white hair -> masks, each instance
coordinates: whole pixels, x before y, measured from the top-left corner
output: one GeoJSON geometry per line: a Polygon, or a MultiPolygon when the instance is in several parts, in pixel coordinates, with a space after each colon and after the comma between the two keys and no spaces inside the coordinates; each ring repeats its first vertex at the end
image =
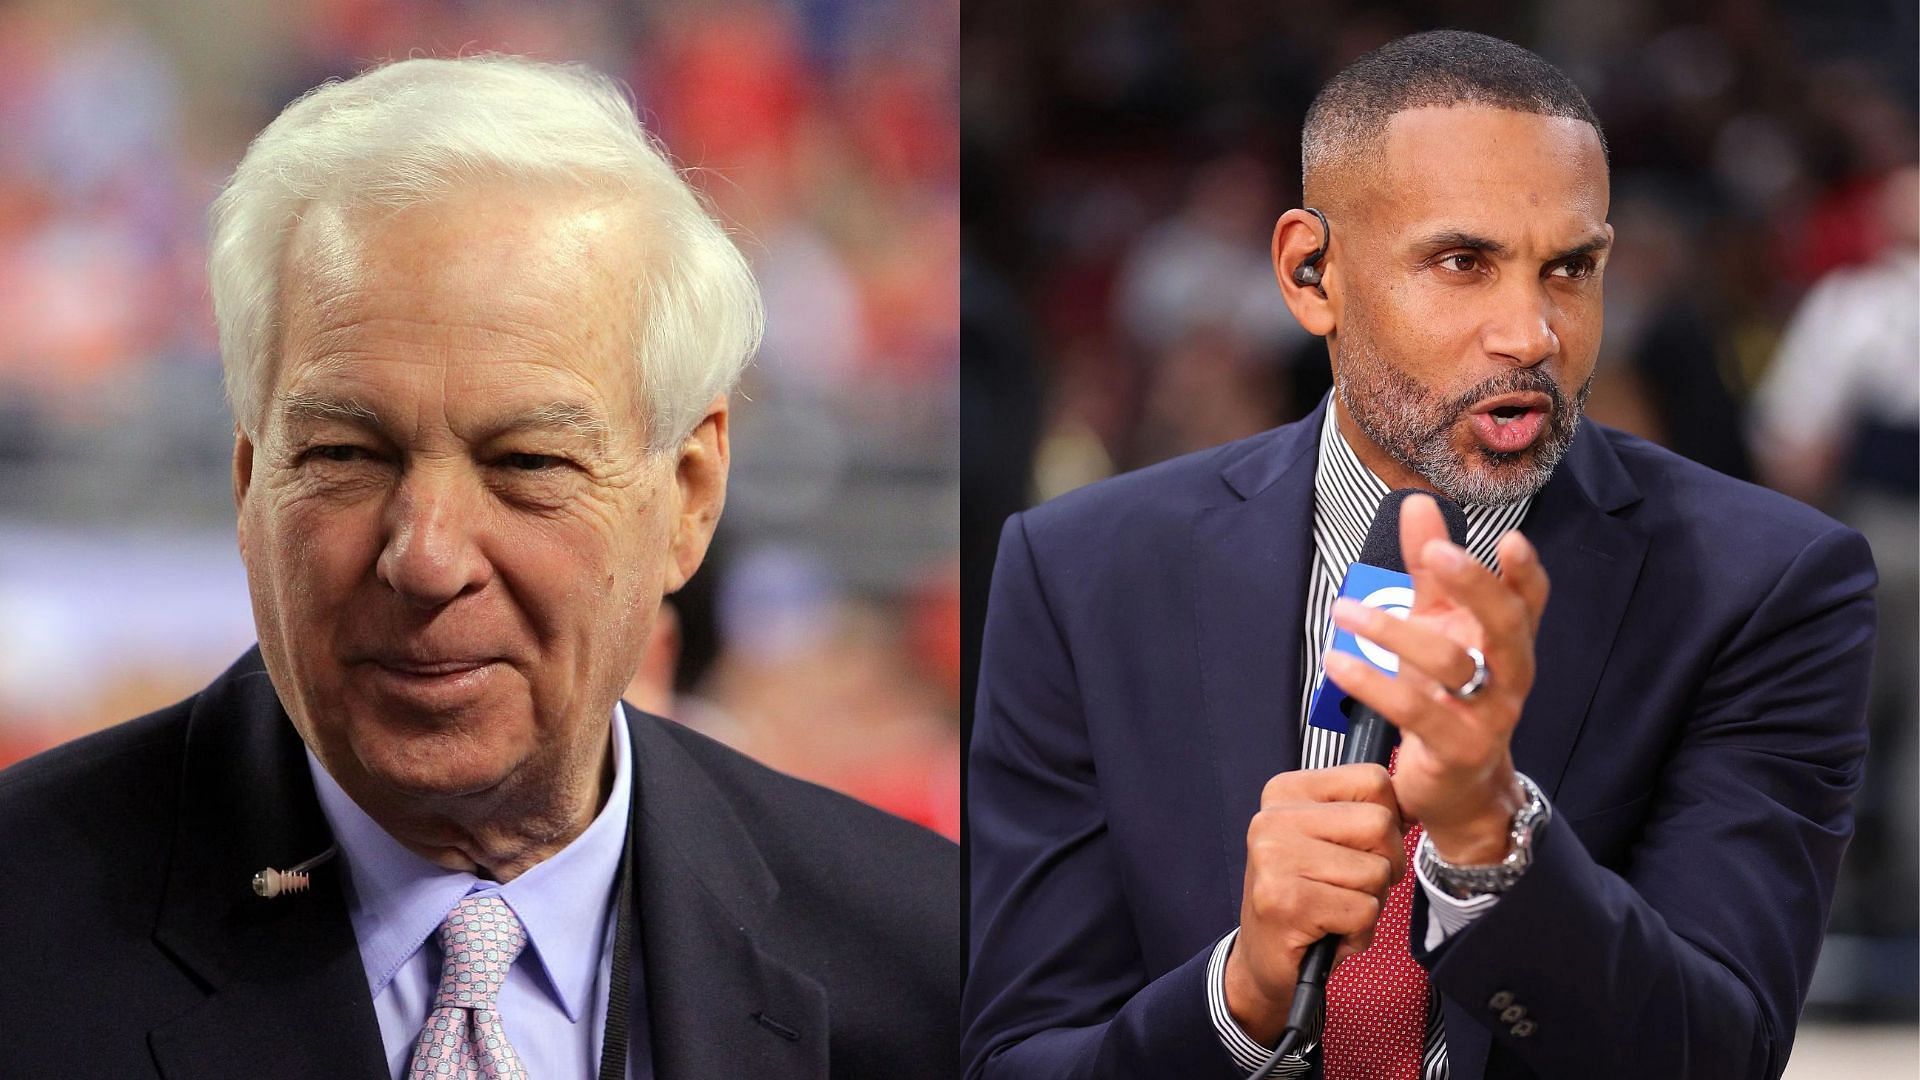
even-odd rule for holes
{"type": "Polygon", "coordinates": [[[380,66],[347,80],[324,83],[290,105],[255,138],[210,212],[209,275],[230,404],[240,427],[256,438],[277,361],[284,252],[295,225],[309,207],[406,206],[432,201],[462,183],[490,175],[565,182],[618,191],[638,206],[656,243],[640,271],[635,359],[644,393],[650,449],[677,447],[701,419],[708,401],[731,390],[758,347],[764,320],[762,301],[746,261],[713,215],[638,121],[627,99],[610,79],[581,65],[550,65],[498,54],[453,59],[411,59],[380,66]]]}

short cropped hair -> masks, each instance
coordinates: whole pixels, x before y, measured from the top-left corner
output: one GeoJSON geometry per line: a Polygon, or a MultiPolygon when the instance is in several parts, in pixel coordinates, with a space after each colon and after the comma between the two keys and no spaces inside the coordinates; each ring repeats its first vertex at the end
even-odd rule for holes
{"type": "Polygon", "coordinates": [[[686,438],[715,396],[730,391],[758,347],[764,323],[763,304],[747,262],[720,224],[638,120],[628,100],[610,79],[580,65],[551,65],[497,54],[453,59],[415,58],[379,66],[350,79],[325,83],[291,104],[255,138],[211,210],[208,270],[230,405],[241,428],[256,439],[277,362],[286,249],[296,224],[310,207],[401,207],[427,203],[482,177],[554,182],[614,193],[636,205],[650,241],[634,299],[640,313],[632,360],[639,372],[649,449],[672,449],[686,438]]]}
{"type": "Polygon", "coordinates": [[[1437,30],[1402,37],[1366,53],[1331,79],[1321,90],[1307,111],[1302,136],[1303,190],[1318,178],[1325,178],[1343,160],[1349,160],[1372,148],[1384,134],[1388,120],[1400,111],[1429,106],[1475,105],[1584,121],[1593,128],[1606,152],[1605,135],[1583,94],[1566,75],[1538,55],[1518,45],[1475,32],[1437,30]]]}

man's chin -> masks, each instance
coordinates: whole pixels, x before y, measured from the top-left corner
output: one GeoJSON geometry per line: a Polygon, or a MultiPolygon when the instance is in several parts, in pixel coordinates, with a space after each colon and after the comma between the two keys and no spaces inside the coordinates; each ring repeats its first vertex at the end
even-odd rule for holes
{"type": "Polygon", "coordinates": [[[369,776],[394,796],[407,800],[424,802],[452,800],[477,796],[497,788],[511,773],[496,770],[478,771],[453,771],[442,767],[419,769],[363,762],[363,767],[369,776]]]}
{"type": "Polygon", "coordinates": [[[1475,445],[1463,459],[1461,473],[1452,485],[1460,490],[1455,501],[1476,505],[1505,505],[1536,495],[1551,477],[1554,465],[1564,455],[1553,452],[1548,439],[1544,437],[1525,448],[1514,452],[1497,452],[1475,445]]]}
{"type": "Polygon", "coordinates": [[[350,734],[351,752],[361,772],[386,793],[402,798],[426,800],[459,798],[487,792],[505,782],[520,764],[521,756],[463,729],[421,730],[378,725],[373,731],[363,728],[350,734]]]}

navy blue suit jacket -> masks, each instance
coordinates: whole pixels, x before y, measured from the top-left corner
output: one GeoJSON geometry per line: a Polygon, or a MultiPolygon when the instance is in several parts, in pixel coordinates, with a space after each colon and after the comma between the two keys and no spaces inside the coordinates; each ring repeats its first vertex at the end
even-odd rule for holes
{"type": "MultiPolygon", "coordinates": [[[[1553,582],[1537,645],[1538,675],[1512,743],[1516,765],[1543,787],[1556,811],[1525,877],[1492,911],[1431,954],[1424,952],[1425,897],[1416,899],[1412,945],[1442,995],[1453,1077],[1760,1077],[1780,1074],[1818,951],[1865,754],[1864,695],[1872,641],[1872,558],[1861,536],[1798,503],[1699,467],[1651,444],[1589,423],[1522,524],[1553,582]],[[1520,1036],[1487,1003],[1506,990],[1536,1026],[1520,1036]]],[[[1238,1077],[1206,1014],[1205,965],[1212,946],[1238,923],[1248,826],[1268,778],[1299,763],[1300,644],[1311,555],[1312,487],[1321,414],[1305,421],[1079,490],[1007,522],[992,587],[969,769],[972,963],[962,1011],[969,1078],[1238,1077]]]]}

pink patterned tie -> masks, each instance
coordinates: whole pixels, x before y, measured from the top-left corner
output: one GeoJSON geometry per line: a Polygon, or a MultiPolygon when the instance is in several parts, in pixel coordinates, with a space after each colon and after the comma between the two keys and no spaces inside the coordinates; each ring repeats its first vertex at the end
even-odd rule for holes
{"type": "Polygon", "coordinates": [[[496,896],[468,896],[460,901],[436,932],[444,960],[433,1005],[415,1046],[406,1080],[430,1080],[443,1077],[461,1080],[526,1080],[526,1073],[506,1038],[496,1001],[509,968],[527,943],[524,928],[505,902],[496,896]]]}

